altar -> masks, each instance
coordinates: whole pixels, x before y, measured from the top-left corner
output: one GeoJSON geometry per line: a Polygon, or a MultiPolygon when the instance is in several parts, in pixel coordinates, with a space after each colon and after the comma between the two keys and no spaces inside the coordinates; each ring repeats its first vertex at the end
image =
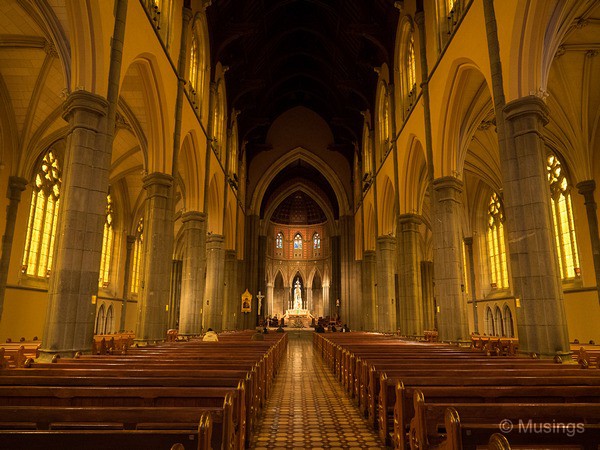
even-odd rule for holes
{"type": "Polygon", "coordinates": [[[306,328],[311,326],[314,319],[309,310],[302,307],[303,305],[301,292],[301,288],[298,278],[295,282],[293,308],[291,309],[287,309],[283,317],[286,325],[293,328],[306,328]]]}
{"type": "Polygon", "coordinates": [[[284,322],[287,327],[294,328],[307,328],[311,326],[314,318],[307,309],[288,309],[284,315],[284,322]]]}

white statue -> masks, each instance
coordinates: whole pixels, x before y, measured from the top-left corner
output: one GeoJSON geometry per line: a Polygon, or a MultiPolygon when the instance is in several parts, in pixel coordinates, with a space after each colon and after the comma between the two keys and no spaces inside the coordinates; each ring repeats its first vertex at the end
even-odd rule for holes
{"type": "Polygon", "coordinates": [[[302,309],[302,303],[301,290],[299,280],[296,280],[294,291],[294,302],[293,309],[302,309]]]}

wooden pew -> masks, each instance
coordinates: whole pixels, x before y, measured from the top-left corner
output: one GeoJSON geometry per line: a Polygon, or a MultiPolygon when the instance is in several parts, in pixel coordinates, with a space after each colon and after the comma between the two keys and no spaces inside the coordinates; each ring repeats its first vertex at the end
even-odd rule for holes
{"type": "Polygon", "coordinates": [[[39,357],[39,352],[40,342],[36,341],[34,342],[4,343],[0,348],[0,368],[19,367],[23,367],[27,358],[35,358],[39,357]]]}
{"type": "MultiPolygon", "coordinates": [[[[570,381],[575,386],[578,382],[578,378],[587,375],[578,368],[570,369],[566,366],[557,366],[551,369],[539,368],[533,365],[509,368],[499,364],[495,367],[489,366],[482,368],[477,365],[466,364],[460,369],[432,366],[423,366],[419,369],[411,369],[388,371],[381,374],[378,390],[370,389],[367,408],[369,422],[379,427],[381,439],[388,439],[389,426],[393,421],[394,404],[396,400],[396,386],[399,381],[410,378],[428,377],[435,373],[436,377],[445,377],[449,380],[454,380],[457,386],[469,385],[471,378],[495,380],[500,376],[507,381],[504,385],[512,385],[512,378],[520,383],[522,379],[537,380],[537,384],[543,384],[547,379],[550,385],[557,378],[570,381]]],[[[600,373],[596,378],[600,381],[600,373]]],[[[373,389],[377,383],[373,381],[373,389]]]]}
{"type": "Polygon", "coordinates": [[[217,343],[206,343],[199,341],[175,342],[162,345],[132,348],[124,355],[107,356],[79,355],[75,358],[54,359],[55,363],[43,363],[29,362],[27,369],[0,370],[0,393],[4,392],[5,397],[0,396],[0,404],[7,399],[17,404],[88,405],[134,405],[139,406],[172,404],[176,406],[205,406],[209,400],[200,398],[200,388],[228,387],[246,389],[245,395],[234,397],[232,422],[235,434],[236,448],[242,448],[249,440],[254,420],[260,408],[264,404],[270,385],[287,346],[287,335],[276,334],[270,335],[263,342],[253,342],[249,340],[250,333],[232,333],[221,337],[217,343]],[[188,386],[197,391],[193,399],[184,393],[188,386]],[[46,390],[36,387],[34,392],[25,393],[28,386],[42,385],[46,390]]]}
{"type": "Polygon", "coordinates": [[[396,395],[392,425],[388,425],[388,429],[393,429],[392,446],[396,449],[404,449],[408,446],[407,433],[412,419],[416,414],[413,406],[416,391],[422,393],[429,403],[459,404],[466,403],[478,403],[483,405],[491,403],[600,403],[600,386],[558,386],[547,385],[525,386],[498,385],[490,386],[422,386],[418,388],[404,385],[400,380],[396,386],[396,395]]]}
{"type": "Polygon", "coordinates": [[[563,446],[569,448],[597,449],[600,438],[600,405],[588,403],[555,404],[551,403],[525,403],[447,404],[428,403],[421,391],[416,391],[414,395],[415,416],[411,422],[410,431],[411,448],[456,450],[469,449],[487,443],[491,435],[499,431],[504,431],[512,445],[552,445],[554,449],[563,446]],[[438,431],[443,422],[445,430],[443,434],[438,431]]]}
{"type": "Polygon", "coordinates": [[[52,407],[20,407],[0,406],[0,447],[15,450],[31,450],[55,448],[97,450],[109,448],[131,448],[158,449],[173,448],[176,443],[181,444],[178,448],[203,450],[233,448],[228,440],[230,436],[227,419],[228,401],[224,401],[222,407],[204,408],[132,408],[98,407],[94,408],[52,407]]]}

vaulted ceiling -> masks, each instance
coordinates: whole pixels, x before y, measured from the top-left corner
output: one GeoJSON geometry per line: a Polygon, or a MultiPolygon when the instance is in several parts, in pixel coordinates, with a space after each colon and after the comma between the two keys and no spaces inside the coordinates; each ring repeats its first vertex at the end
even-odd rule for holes
{"type": "Polygon", "coordinates": [[[211,40],[212,66],[219,62],[228,67],[226,75],[228,106],[240,111],[239,122],[240,140],[245,141],[248,161],[260,151],[267,149],[266,134],[271,123],[283,112],[295,106],[305,106],[320,114],[328,123],[335,136],[329,150],[341,151],[348,159],[352,159],[355,142],[360,142],[363,119],[359,112],[373,108],[377,78],[374,68],[386,63],[391,66],[398,15],[393,0],[218,0],[207,9],[211,40]]]}

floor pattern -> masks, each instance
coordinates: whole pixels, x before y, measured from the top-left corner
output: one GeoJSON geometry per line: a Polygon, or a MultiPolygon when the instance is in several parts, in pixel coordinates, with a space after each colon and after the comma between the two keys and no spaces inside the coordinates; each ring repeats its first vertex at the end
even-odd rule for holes
{"type": "Polygon", "coordinates": [[[378,450],[385,448],[375,434],[361,417],[359,412],[345,394],[341,386],[322,362],[321,358],[313,353],[312,332],[306,331],[289,331],[289,342],[287,354],[274,383],[266,406],[258,422],[250,448],[255,450],[278,449],[302,449],[307,448],[315,450],[325,449],[332,450],[359,449],[378,450]]]}

